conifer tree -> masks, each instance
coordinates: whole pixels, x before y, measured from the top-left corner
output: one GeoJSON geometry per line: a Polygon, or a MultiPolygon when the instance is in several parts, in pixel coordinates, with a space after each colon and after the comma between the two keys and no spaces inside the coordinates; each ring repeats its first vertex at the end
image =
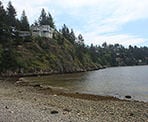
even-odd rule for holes
{"type": "Polygon", "coordinates": [[[61,31],[62,31],[63,36],[66,38],[68,38],[69,32],[69,28],[64,24],[61,31]]]}
{"type": "Polygon", "coordinates": [[[78,36],[78,44],[83,45],[84,44],[84,40],[82,35],[80,33],[78,36]]]}
{"type": "Polygon", "coordinates": [[[11,26],[15,27],[16,25],[16,17],[15,19],[16,15],[16,11],[11,2],[8,3],[7,12],[7,23],[10,27],[11,26]]]}
{"type": "Polygon", "coordinates": [[[73,44],[74,44],[75,40],[76,39],[75,34],[72,28],[70,31],[69,28],[64,24],[61,31],[62,35],[73,44]]]}
{"type": "Polygon", "coordinates": [[[24,10],[23,9],[22,15],[20,21],[20,25],[21,23],[20,28],[23,32],[24,31],[29,31],[29,23],[26,15],[24,10]]]}
{"type": "Polygon", "coordinates": [[[55,25],[52,17],[50,13],[48,11],[47,22],[50,26],[50,27],[55,28],[55,25]]]}
{"type": "Polygon", "coordinates": [[[55,28],[55,26],[53,20],[53,19],[50,13],[49,12],[47,16],[45,9],[44,11],[44,9],[42,9],[41,14],[39,18],[39,23],[38,21],[39,25],[48,25],[53,28],[55,28]]]}
{"type": "Polygon", "coordinates": [[[0,2],[0,24],[3,23],[5,23],[6,16],[6,12],[3,6],[1,0],[0,2]]]}
{"type": "Polygon", "coordinates": [[[71,31],[69,35],[70,37],[70,42],[73,43],[75,42],[76,37],[74,32],[72,28],[71,31]]]}
{"type": "Polygon", "coordinates": [[[6,21],[7,17],[6,19],[6,12],[3,6],[1,0],[0,2],[0,43],[3,44],[5,43],[7,39],[9,34],[8,34],[7,30],[8,32],[8,27],[6,21]]]}
{"type": "Polygon", "coordinates": [[[47,16],[45,11],[46,10],[42,9],[41,14],[39,18],[39,25],[47,25],[46,20],[47,19],[46,16],[47,16]]]}

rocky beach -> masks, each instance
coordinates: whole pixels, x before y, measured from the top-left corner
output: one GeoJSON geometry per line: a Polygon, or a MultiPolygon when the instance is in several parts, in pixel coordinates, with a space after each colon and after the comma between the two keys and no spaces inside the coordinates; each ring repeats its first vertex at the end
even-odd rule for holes
{"type": "Polygon", "coordinates": [[[9,81],[5,80],[1,80],[0,83],[0,122],[112,122],[110,121],[119,122],[148,122],[148,102],[142,102],[126,100],[120,100],[116,98],[110,97],[105,97],[92,95],[88,95],[76,93],[68,93],[61,90],[56,89],[52,88],[44,88],[39,85],[29,85],[23,84],[19,85],[14,82],[9,81]]]}

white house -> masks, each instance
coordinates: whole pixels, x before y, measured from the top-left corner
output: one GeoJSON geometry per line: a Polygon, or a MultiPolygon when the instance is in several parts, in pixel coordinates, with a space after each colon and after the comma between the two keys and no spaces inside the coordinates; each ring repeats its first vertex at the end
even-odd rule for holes
{"type": "Polygon", "coordinates": [[[52,38],[53,37],[54,29],[49,26],[50,25],[43,25],[39,26],[32,26],[31,28],[32,36],[36,37],[37,36],[43,37],[52,38]]]}

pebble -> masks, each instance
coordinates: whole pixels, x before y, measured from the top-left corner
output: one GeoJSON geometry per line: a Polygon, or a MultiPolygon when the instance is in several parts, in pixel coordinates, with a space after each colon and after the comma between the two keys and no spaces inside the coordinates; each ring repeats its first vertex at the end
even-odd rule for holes
{"type": "Polygon", "coordinates": [[[55,110],[51,111],[51,114],[58,114],[59,112],[55,110]]]}
{"type": "Polygon", "coordinates": [[[8,106],[5,106],[6,109],[8,109],[8,106]]]}
{"type": "Polygon", "coordinates": [[[129,99],[133,98],[129,95],[126,95],[125,98],[129,99]]]}

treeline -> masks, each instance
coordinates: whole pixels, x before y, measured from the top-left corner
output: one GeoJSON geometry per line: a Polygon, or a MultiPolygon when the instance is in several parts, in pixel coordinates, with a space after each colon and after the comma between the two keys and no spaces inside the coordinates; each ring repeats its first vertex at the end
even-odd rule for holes
{"type": "Polygon", "coordinates": [[[111,45],[113,44],[107,44],[106,42],[101,45],[103,46],[95,46],[91,45],[90,50],[91,58],[92,58],[94,62],[100,63],[101,65],[110,66],[126,66],[141,65],[148,64],[148,48],[146,47],[140,47],[134,46],[134,47],[130,45],[128,48],[125,48],[124,46],[117,44],[111,45]]]}
{"type": "Polygon", "coordinates": [[[54,34],[53,39],[49,39],[41,37],[34,38],[30,36],[29,38],[25,39],[18,37],[16,30],[23,31],[30,31],[30,26],[29,22],[24,10],[23,11],[20,19],[16,18],[17,13],[14,7],[10,1],[5,11],[1,1],[0,0],[0,72],[12,71],[23,72],[30,72],[30,68],[33,71],[40,70],[44,70],[48,71],[53,70],[57,70],[62,72],[75,71],[81,71],[94,69],[98,69],[105,66],[114,66],[147,65],[148,63],[148,47],[144,47],[130,46],[127,48],[119,44],[113,44],[115,45],[104,43],[100,46],[91,44],[91,46],[84,45],[84,39],[81,33],[77,36],[76,36],[73,29],[70,29],[64,24],[61,29],[57,30],[53,19],[50,13],[42,9],[41,13],[38,19],[31,26],[34,25],[40,26],[41,25],[50,25],[51,28],[56,29],[54,34]],[[35,56],[29,59],[22,59],[26,56],[23,55],[27,55],[26,58],[30,56],[30,55],[35,56]],[[66,65],[73,68],[68,70],[66,65]],[[21,46],[22,50],[18,48],[21,46]],[[27,41],[29,45],[33,47],[28,46],[27,41]],[[26,53],[23,51],[29,51],[26,53]],[[57,68],[60,67],[60,69],[57,68]]]}

